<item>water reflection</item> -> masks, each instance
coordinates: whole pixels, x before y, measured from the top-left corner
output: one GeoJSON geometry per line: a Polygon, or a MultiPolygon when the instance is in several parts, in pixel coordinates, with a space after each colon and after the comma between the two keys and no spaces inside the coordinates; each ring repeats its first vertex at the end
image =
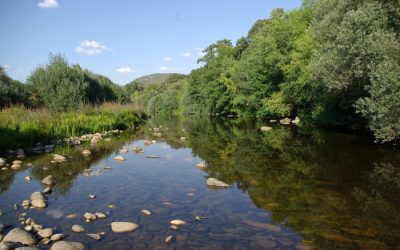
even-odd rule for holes
{"type": "MultiPolygon", "coordinates": [[[[293,249],[300,245],[322,249],[388,249],[400,247],[400,235],[398,227],[400,223],[400,174],[399,165],[400,155],[395,148],[367,143],[363,138],[320,130],[304,129],[271,123],[273,130],[264,133],[258,129],[265,124],[255,121],[233,120],[220,120],[192,116],[188,117],[158,117],[150,119],[140,130],[133,134],[127,133],[91,148],[92,154],[89,158],[80,155],[87,145],[76,148],[59,148],[57,152],[69,156],[65,164],[50,164],[51,156],[36,157],[25,160],[33,162],[34,167],[0,173],[0,198],[10,203],[17,199],[21,200],[41,185],[26,186],[17,176],[31,174],[37,181],[50,174],[57,178],[56,193],[51,195],[49,208],[44,212],[49,218],[40,217],[42,221],[68,231],[71,223],[62,216],[69,213],[105,211],[108,204],[116,204],[105,224],[117,219],[135,220],[142,228],[131,237],[110,234],[100,242],[89,242],[81,235],[70,235],[70,240],[81,241],[94,249],[108,249],[116,246],[120,249],[140,248],[165,249],[164,238],[172,232],[167,226],[170,219],[181,218],[190,221],[189,225],[175,233],[175,247],[183,249],[222,249],[293,249]],[[117,163],[112,159],[122,146],[130,148],[137,146],[143,147],[145,152],[141,154],[129,152],[125,163],[117,163]],[[205,177],[213,177],[233,185],[232,189],[220,190],[206,188],[205,177]],[[88,168],[98,171],[109,165],[114,169],[103,176],[89,180],[81,178],[82,171],[88,168]],[[142,208],[150,209],[154,213],[154,217],[144,218],[139,214],[142,208]],[[207,167],[201,171],[193,167],[200,159],[206,162],[207,167]],[[95,201],[87,202],[87,194],[94,191],[100,195],[95,201]],[[202,223],[193,222],[196,215],[209,217],[202,223]],[[149,154],[160,155],[161,159],[146,159],[149,154]],[[144,140],[157,140],[156,144],[146,145],[144,140]]],[[[90,231],[102,231],[106,229],[94,223],[87,226],[90,231]]]]}

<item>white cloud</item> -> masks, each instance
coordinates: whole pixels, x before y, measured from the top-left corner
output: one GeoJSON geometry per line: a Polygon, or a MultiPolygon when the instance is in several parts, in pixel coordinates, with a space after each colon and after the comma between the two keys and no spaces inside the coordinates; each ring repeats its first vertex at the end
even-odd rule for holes
{"type": "Polygon", "coordinates": [[[58,8],[59,6],[58,2],[56,1],[58,0],[43,0],[43,1],[38,3],[38,6],[41,8],[58,8]]]}
{"type": "Polygon", "coordinates": [[[76,52],[79,53],[90,55],[100,54],[101,53],[105,51],[112,51],[104,45],[94,40],[85,40],[80,43],[80,46],[75,49],[76,52]]]}
{"type": "Polygon", "coordinates": [[[7,70],[8,69],[12,67],[9,65],[2,65],[3,69],[7,70]]]}
{"type": "Polygon", "coordinates": [[[192,54],[189,52],[184,53],[182,56],[185,57],[188,57],[186,58],[192,57],[192,54]]]}
{"type": "Polygon", "coordinates": [[[122,67],[124,68],[120,68],[116,69],[116,72],[121,73],[131,73],[136,72],[135,70],[130,67],[122,67]]]}
{"type": "Polygon", "coordinates": [[[169,57],[165,57],[162,59],[166,62],[169,62],[173,60],[169,57]]]}

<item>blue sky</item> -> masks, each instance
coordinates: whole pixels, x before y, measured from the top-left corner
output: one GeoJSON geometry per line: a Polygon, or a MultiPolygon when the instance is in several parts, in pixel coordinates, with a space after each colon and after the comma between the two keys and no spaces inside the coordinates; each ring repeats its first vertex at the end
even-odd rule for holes
{"type": "Polygon", "coordinates": [[[268,17],[271,11],[276,8],[292,9],[301,6],[301,0],[151,0],[145,1],[137,0],[0,0],[0,63],[11,77],[23,81],[36,66],[46,64],[49,53],[65,55],[70,63],[79,63],[82,67],[109,77],[118,84],[124,84],[140,76],[152,73],[166,73],[170,72],[187,73],[199,66],[195,63],[201,54],[201,49],[218,40],[226,38],[235,41],[246,34],[250,27],[259,19],[268,17]]]}

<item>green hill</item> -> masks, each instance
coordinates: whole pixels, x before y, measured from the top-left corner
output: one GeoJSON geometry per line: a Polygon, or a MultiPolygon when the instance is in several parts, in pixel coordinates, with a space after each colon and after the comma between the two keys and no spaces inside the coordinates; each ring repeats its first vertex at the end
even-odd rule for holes
{"type": "Polygon", "coordinates": [[[157,74],[152,74],[144,76],[141,77],[136,79],[131,82],[136,82],[140,83],[144,85],[154,84],[158,84],[171,82],[175,82],[185,77],[186,76],[182,74],[172,73],[155,73],[157,74]]]}

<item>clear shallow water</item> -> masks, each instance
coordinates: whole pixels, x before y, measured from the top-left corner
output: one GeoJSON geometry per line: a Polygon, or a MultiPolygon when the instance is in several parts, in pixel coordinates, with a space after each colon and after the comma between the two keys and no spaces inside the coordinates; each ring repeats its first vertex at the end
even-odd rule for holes
{"type": "Polygon", "coordinates": [[[275,129],[262,133],[258,128],[263,124],[235,121],[217,121],[199,117],[151,119],[141,130],[133,134],[127,133],[91,148],[92,156],[85,159],[79,153],[90,145],[83,145],[78,148],[58,148],[57,152],[70,156],[65,163],[53,165],[50,155],[24,159],[25,163],[32,162],[34,166],[17,171],[9,170],[0,172],[0,206],[4,214],[0,219],[3,224],[18,225],[18,215],[24,212],[46,227],[55,227],[57,233],[67,234],[66,240],[83,242],[89,249],[294,249],[305,244],[320,249],[398,249],[400,245],[400,177],[399,152],[396,148],[371,145],[363,138],[336,133],[315,130],[307,131],[270,123],[275,129]],[[33,192],[43,190],[40,180],[51,173],[58,180],[54,192],[48,196],[50,205],[44,210],[13,210],[12,204],[19,204],[33,192]],[[131,233],[118,234],[111,232],[111,221],[130,221],[139,224],[139,229],[131,233]],[[113,159],[121,148],[139,146],[146,152],[137,154],[131,151],[123,155],[127,161],[120,163],[113,159]],[[108,218],[87,224],[82,217],[85,212],[108,212],[108,218]],[[215,177],[234,186],[228,189],[209,188],[206,184],[207,177],[215,177]],[[168,228],[171,219],[181,219],[189,222],[176,231],[168,228]],[[106,235],[100,242],[87,237],[85,233],[96,233],[105,231],[106,235]],[[71,227],[75,223],[87,228],[84,234],[71,233],[71,227]],[[204,160],[208,166],[205,170],[196,169],[195,164],[204,160]],[[93,175],[89,177],[82,175],[85,168],[91,168],[93,175]],[[152,216],[142,216],[141,209],[152,210],[152,216]],[[174,240],[167,245],[164,241],[167,235],[174,235],[174,240]],[[158,140],[156,144],[144,145],[144,139],[158,140]],[[79,213],[79,218],[67,219],[65,215],[79,213]],[[161,137],[155,136],[152,130],[160,127],[161,137]],[[195,216],[206,216],[202,222],[195,221],[195,216]],[[159,155],[160,159],[148,159],[146,155],[159,155]],[[23,179],[30,174],[34,179],[28,182],[23,179]],[[96,194],[96,200],[86,197],[91,193],[96,194]],[[113,167],[109,172],[104,167],[113,167]],[[108,208],[111,203],[116,208],[108,208]]]}

